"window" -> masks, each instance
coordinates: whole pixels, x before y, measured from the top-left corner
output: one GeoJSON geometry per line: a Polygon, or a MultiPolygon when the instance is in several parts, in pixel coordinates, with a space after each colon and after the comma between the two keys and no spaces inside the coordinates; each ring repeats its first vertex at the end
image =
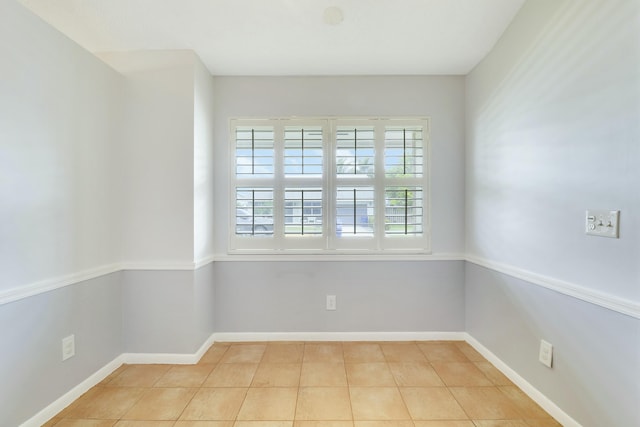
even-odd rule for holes
{"type": "Polygon", "coordinates": [[[279,251],[376,253],[398,251],[425,252],[429,250],[428,165],[428,119],[291,119],[250,120],[231,120],[231,141],[235,155],[231,179],[232,189],[230,252],[281,250],[279,251]]]}

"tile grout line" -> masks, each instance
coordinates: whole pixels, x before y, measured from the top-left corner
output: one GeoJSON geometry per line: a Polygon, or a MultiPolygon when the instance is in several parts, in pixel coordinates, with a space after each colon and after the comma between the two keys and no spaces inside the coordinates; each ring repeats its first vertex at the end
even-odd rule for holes
{"type": "MultiPolygon", "coordinates": [[[[500,392],[500,396],[506,400],[515,410],[514,412],[518,415],[519,421],[526,422],[525,420],[541,418],[543,417],[529,417],[525,405],[526,403],[506,393],[499,384],[498,380],[494,381],[485,371],[479,369],[477,365],[479,362],[463,351],[464,362],[473,365],[479,372],[489,385],[484,386],[476,385],[462,386],[464,385],[447,385],[442,377],[435,369],[433,362],[446,363],[462,363],[462,360],[430,360],[425,351],[421,346],[417,345],[418,350],[427,364],[446,389],[448,393],[460,407],[466,416],[468,421],[474,425],[478,426],[477,422],[473,420],[468,412],[451,390],[453,388],[489,388],[494,389],[500,392]]],[[[142,389],[142,393],[124,410],[123,415],[116,419],[114,426],[121,422],[127,422],[126,414],[153,390],[162,388],[166,389],[177,388],[186,388],[182,386],[177,386],[157,387],[162,378],[166,376],[175,365],[170,365],[164,373],[153,380],[149,386],[130,386],[142,389]]],[[[182,409],[176,419],[167,421],[172,422],[173,427],[183,420],[179,420],[200,390],[203,389],[206,382],[213,374],[216,368],[222,364],[222,361],[229,351],[232,346],[227,346],[217,358],[217,363],[211,363],[212,368],[199,385],[192,387],[196,390],[182,409]]],[[[251,380],[245,390],[244,396],[234,419],[229,421],[235,423],[250,420],[240,420],[239,417],[242,408],[246,402],[251,389],[260,387],[254,384],[260,366],[267,364],[267,351],[269,347],[269,343],[267,342],[261,354],[251,380]]],[[[350,423],[354,427],[356,422],[351,392],[352,387],[367,387],[364,385],[354,385],[349,379],[347,367],[345,342],[339,342],[342,368],[346,381],[351,417],[350,423]]],[[[409,410],[409,406],[401,390],[403,388],[391,369],[392,362],[389,361],[389,357],[394,358],[385,354],[380,344],[376,343],[384,358],[384,364],[386,368],[390,373],[393,380],[395,390],[400,394],[401,400],[407,413],[408,413],[410,422],[416,423],[409,410]]],[[[300,394],[302,388],[302,370],[309,343],[303,342],[302,351],[300,367],[298,373],[292,424],[295,425],[300,394]]],[[[95,388],[110,389],[109,384],[113,383],[116,379],[124,375],[125,369],[107,381],[103,384],[97,384],[95,388]]],[[[359,364],[380,363],[376,361],[356,360],[350,364],[356,365],[359,364]]],[[[408,361],[397,360],[393,363],[415,363],[412,361],[408,361]]],[[[52,425],[56,425],[68,417],[64,416],[59,419],[52,425]]],[[[285,385],[279,386],[267,386],[263,388],[271,388],[290,387],[285,385]]],[[[544,417],[556,420],[542,408],[540,409],[548,416],[544,417]]],[[[117,385],[112,388],[129,388],[125,385],[117,385]]],[[[416,386],[404,386],[404,388],[416,387],[421,388],[426,386],[416,386]]],[[[77,400],[69,406],[78,406],[77,400]]],[[[515,383],[513,387],[520,391],[522,391],[515,383]]],[[[385,386],[368,385],[368,387],[383,387],[385,386]]],[[[505,420],[512,419],[507,417],[499,419],[505,420]]],[[[281,363],[290,363],[285,361],[280,362],[281,363]]],[[[313,344],[320,344],[314,341],[313,344]]],[[[492,367],[494,365],[489,362],[492,367]]]]}
{"type": "Polygon", "coordinates": [[[349,398],[349,404],[351,416],[351,425],[355,427],[355,414],[354,414],[352,398],[351,391],[351,387],[346,367],[347,365],[346,361],[345,356],[344,342],[341,342],[342,355],[344,370],[345,377],[347,384],[347,391],[349,398]]]}

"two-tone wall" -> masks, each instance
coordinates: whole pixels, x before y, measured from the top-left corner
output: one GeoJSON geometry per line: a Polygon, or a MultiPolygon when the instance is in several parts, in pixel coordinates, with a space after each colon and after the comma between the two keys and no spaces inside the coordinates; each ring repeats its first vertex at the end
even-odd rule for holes
{"type": "Polygon", "coordinates": [[[212,334],[345,333],[465,333],[583,426],[640,425],[640,381],[640,282],[639,163],[640,109],[638,5],[636,1],[528,1],[494,50],[469,76],[355,77],[212,77],[191,52],[146,52],[101,55],[113,68],[97,60],[11,0],[0,0],[0,267],[0,379],[0,425],[17,426],[123,354],[194,355],[212,334]],[[227,253],[229,178],[228,120],[232,117],[292,116],[431,116],[431,215],[433,256],[421,260],[395,259],[230,258],[227,253]],[[582,228],[586,208],[621,209],[621,239],[585,237],[582,228]],[[540,338],[554,343],[554,367],[551,371],[536,361],[540,338]],[[77,355],[61,363],[61,338],[75,333],[77,355]],[[338,295],[338,311],[324,310],[324,295],[338,295]]]}
{"type": "Polygon", "coordinates": [[[393,77],[218,77],[214,78],[215,106],[215,148],[216,294],[215,316],[217,330],[221,332],[274,332],[461,331],[464,317],[463,281],[464,209],[464,77],[397,76],[393,77]],[[432,161],[429,185],[433,256],[414,261],[392,256],[367,261],[367,256],[362,257],[286,255],[266,257],[226,255],[230,229],[230,194],[229,175],[234,162],[229,141],[229,120],[233,118],[290,117],[310,117],[341,116],[345,117],[426,116],[431,118],[430,140],[432,161]],[[337,294],[340,309],[334,312],[325,311],[325,295],[337,294]]]}
{"type": "Polygon", "coordinates": [[[528,1],[494,49],[466,78],[466,254],[472,262],[466,266],[466,331],[575,419],[586,426],[640,426],[640,198],[640,3],[636,1],[552,1],[528,1]],[[584,234],[585,209],[620,209],[620,239],[588,236],[584,234]],[[541,338],[554,344],[554,369],[548,369],[536,361],[541,338]]]}
{"type": "Polygon", "coordinates": [[[193,270],[211,256],[213,243],[211,143],[212,78],[193,52],[138,54],[127,70],[116,71],[60,34],[14,0],[0,0],[0,236],[0,424],[4,426],[18,426],[61,397],[81,393],[83,382],[119,362],[122,354],[141,353],[195,354],[213,333],[213,265],[193,270]],[[62,338],[75,335],[76,356],[62,362],[62,338]]]}
{"type": "Polygon", "coordinates": [[[1,0],[0,5],[0,272],[0,426],[17,426],[123,353],[122,338],[120,273],[113,266],[118,260],[119,236],[113,232],[119,220],[117,193],[111,177],[118,166],[113,145],[117,141],[122,119],[120,109],[124,79],[87,52],[80,49],[14,1],[1,0]],[[69,363],[61,364],[61,338],[74,333],[77,347],[83,349],[69,363]],[[74,284],[52,292],[40,293],[61,284],[74,284]]]}

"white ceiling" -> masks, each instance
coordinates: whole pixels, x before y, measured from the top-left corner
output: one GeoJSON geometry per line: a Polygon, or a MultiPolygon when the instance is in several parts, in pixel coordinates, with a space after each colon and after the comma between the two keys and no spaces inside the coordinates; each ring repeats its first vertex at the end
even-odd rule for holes
{"type": "Polygon", "coordinates": [[[492,48],[523,4],[525,0],[19,0],[46,21],[91,52],[173,49],[186,49],[195,51],[213,75],[386,75],[467,74],[492,48]],[[344,19],[339,24],[325,23],[324,14],[328,7],[338,7],[344,19]]]}

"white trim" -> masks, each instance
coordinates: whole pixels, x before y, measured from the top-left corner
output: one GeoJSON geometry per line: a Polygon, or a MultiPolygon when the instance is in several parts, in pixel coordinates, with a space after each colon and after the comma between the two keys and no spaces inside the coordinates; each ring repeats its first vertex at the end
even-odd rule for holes
{"type": "Polygon", "coordinates": [[[500,263],[468,254],[447,253],[435,254],[396,253],[374,254],[337,252],[333,254],[324,253],[320,254],[294,254],[274,253],[266,254],[248,253],[224,254],[210,255],[194,263],[175,262],[171,263],[156,262],[152,263],[123,263],[106,265],[59,277],[44,280],[0,292],[0,306],[6,304],[92,279],[109,274],[125,270],[180,271],[192,271],[214,262],[251,262],[262,261],[266,262],[283,261],[289,262],[294,261],[306,262],[313,261],[375,261],[466,261],[560,293],[629,316],[640,319],[640,303],[595,291],[579,285],[531,272],[514,266],[500,263]]]}
{"type": "MultiPolygon", "coordinates": [[[[366,117],[354,118],[327,116],[321,118],[289,116],[286,117],[250,119],[230,118],[229,123],[229,142],[230,158],[229,179],[228,252],[283,250],[287,252],[303,252],[308,249],[321,253],[353,249],[384,254],[389,249],[429,253],[431,249],[430,219],[431,215],[430,193],[430,117],[366,117]],[[359,238],[355,236],[350,239],[346,233],[337,239],[334,227],[336,215],[336,192],[340,187],[370,187],[374,202],[375,231],[372,236],[359,238]],[[384,231],[384,202],[388,186],[418,186],[422,188],[422,203],[423,233],[413,236],[387,236],[384,231]],[[296,177],[286,175],[284,163],[286,126],[305,127],[308,126],[322,128],[322,170],[322,176],[308,175],[296,177]],[[323,233],[314,237],[294,238],[285,236],[285,193],[287,188],[295,189],[310,188],[322,188],[323,233]],[[390,177],[385,173],[386,149],[386,129],[390,126],[420,127],[422,134],[423,173],[419,176],[390,177]],[[337,136],[339,127],[357,128],[361,126],[374,129],[374,138],[372,142],[375,173],[371,175],[348,176],[339,174],[336,168],[336,158],[339,140],[337,136]],[[237,210],[243,208],[244,204],[238,204],[238,188],[249,190],[260,188],[271,194],[273,231],[269,236],[243,236],[236,234],[237,210]],[[237,132],[240,127],[244,131],[266,128],[274,134],[268,141],[273,172],[268,174],[238,173],[239,159],[249,160],[244,153],[239,155],[237,151],[239,141],[237,132]]],[[[256,165],[253,159],[249,164],[256,165]]],[[[246,150],[255,150],[253,146],[246,150]]]]}
{"type": "Polygon", "coordinates": [[[272,333],[213,333],[194,354],[136,354],[132,353],[120,355],[25,422],[19,427],[37,427],[44,424],[91,388],[98,384],[124,363],[153,364],[169,363],[174,364],[196,364],[215,341],[230,342],[284,341],[430,341],[437,340],[466,341],[546,411],[565,427],[582,427],[579,423],[572,418],[494,354],[466,332],[312,332],[272,333]]]}
{"type": "Polygon", "coordinates": [[[640,304],[635,302],[589,289],[579,285],[534,273],[514,266],[496,262],[468,254],[466,257],[466,261],[528,282],[602,307],[639,319],[640,319],[640,304]]]}
{"type": "Polygon", "coordinates": [[[194,355],[196,362],[194,363],[197,363],[204,355],[210,347],[214,344],[215,340],[215,334],[211,334],[207,339],[201,346],[194,355]]]}
{"type": "Polygon", "coordinates": [[[194,354],[182,353],[177,354],[173,353],[125,353],[121,355],[123,363],[132,364],[179,364],[188,365],[197,363],[211,346],[214,342],[215,334],[212,334],[194,354]]]}
{"type": "Polygon", "coordinates": [[[0,292],[0,305],[2,305],[64,287],[120,271],[122,269],[120,265],[112,264],[98,267],[58,277],[51,278],[39,281],[25,286],[17,287],[0,292]]]}
{"type": "Polygon", "coordinates": [[[20,427],[38,427],[44,424],[93,387],[98,384],[124,363],[123,355],[120,355],[100,369],[76,386],[32,417],[20,425],[20,427]]]}
{"type": "Polygon", "coordinates": [[[377,254],[347,254],[343,253],[329,254],[254,254],[210,255],[193,263],[177,262],[159,262],[121,263],[102,266],[64,276],[47,279],[23,286],[13,288],[0,292],[0,306],[6,304],[92,279],[121,271],[192,271],[203,267],[213,262],[240,261],[373,261],[464,261],[465,257],[461,254],[407,254],[399,253],[377,254]]]}
{"type": "Polygon", "coordinates": [[[554,403],[542,393],[483,345],[469,334],[465,333],[465,340],[510,380],[554,418],[564,427],[582,427],[579,423],[554,403]]]}
{"type": "Polygon", "coordinates": [[[32,417],[20,425],[20,427],[39,427],[45,423],[93,387],[98,384],[123,364],[127,363],[144,364],[196,364],[211,346],[215,342],[213,333],[194,354],[150,354],[126,353],[120,355],[59,398],[32,417]]]}
{"type": "Polygon", "coordinates": [[[203,267],[215,261],[215,257],[212,253],[211,255],[206,256],[195,261],[194,264],[194,269],[198,269],[203,267]]]}
{"type": "Polygon", "coordinates": [[[324,252],[320,253],[274,253],[274,251],[269,251],[272,253],[261,253],[254,251],[239,251],[229,254],[219,254],[214,257],[214,262],[246,262],[263,261],[276,262],[281,261],[285,262],[296,261],[335,261],[333,262],[369,261],[465,261],[465,255],[453,253],[432,254],[426,253],[414,253],[389,250],[385,253],[376,252],[372,253],[349,251],[335,251],[331,253],[324,252]]]}
{"type": "Polygon", "coordinates": [[[165,364],[188,365],[197,363],[197,360],[194,354],[157,353],[123,353],[122,355],[124,363],[129,364],[165,364]]]}
{"type": "Polygon", "coordinates": [[[305,341],[309,342],[318,341],[376,341],[380,342],[389,341],[438,341],[442,340],[461,341],[465,340],[467,335],[465,332],[258,332],[252,333],[236,332],[214,333],[215,342],[254,342],[277,341],[305,341]]]}
{"type": "Polygon", "coordinates": [[[152,261],[150,262],[125,262],[120,264],[120,269],[127,271],[131,270],[142,271],[171,270],[174,271],[189,271],[197,268],[195,262],[179,261],[152,261]]]}

